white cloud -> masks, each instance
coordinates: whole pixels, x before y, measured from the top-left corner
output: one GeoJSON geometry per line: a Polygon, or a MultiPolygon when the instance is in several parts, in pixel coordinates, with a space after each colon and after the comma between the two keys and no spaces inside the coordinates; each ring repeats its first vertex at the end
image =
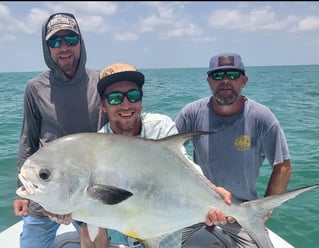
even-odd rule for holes
{"type": "Polygon", "coordinates": [[[2,36],[7,34],[4,32],[8,32],[15,31],[17,28],[17,22],[11,15],[9,8],[4,5],[0,4],[0,31],[2,36]]]}
{"type": "Polygon", "coordinates": [[[166,39],[180,37],[196,37],[202,35],[202,30],[195,24],[191,22],[190,16],[186,15],[184,11],[185,5],[182,3],[174,2],[176,3],[171,3],[151,2],[151,3],[146,4],[153,10],[151,14],[141,20],[140,25],[139,32],[152,32],[157,33],[160,39],[166,39]]]}
{"type": "Polygon", "coordinates": [[[98,33],[104,33],[112,30],[113,28],[100,16],[96,16],[90,15],[92,16],[86,15],[82,15],[81,17],[77,17],[77,18],[81,31],[88,31],[98,33]]]}
{"type": "Polygon", "coordinates": [[[166,35],[168,37],[178,37],[191,36],[189,37],[196,36],[200,36],[202,33],[201,29],[199,28],[195,25],[190,23],[188,26],[184,25],[182,26],[184,27],[177,27],[174,29],[169,30],[166,35]]]}
{"type": "Polygon", "coordinates": [[[246,14],[245,9],[235,9],[231,10],[227,9],[223,9],[215,11],[212,11],[208,18],[208,22],[211,27],[215,28],[232,30],[252,32],[255,31],[275,31],[291,29],[298,19],[293,16],[287,16],[286,19],[279,20],[275,12],[270,9],[272,7],[266,6],[259,8],[250,10],[246,14]]]}
{"type": "Polygon", "coordinates": [[[14,35],[10,34],[4,34],[0,36],[0,42],[9,42],[15,40],[16,38],[14,35]]]}
{"type": "Polygon", "coordinates": [[[135,33],[131,32],[125,32],[121,33],[115,33],[113,36],[114,40],[119,41],[133,41],[138,39],[138,37],[135,33]]]}
{"type": "Polygon", "coordinates": [[[85,14],[89,14],[98,15],[96,14],[105,15],[111,15],[117,12],[117,6],[115,3],[109,2],[98,2],[84,1],[82,2],[49,2],[45,4],[46,7],[53,12],[69,12],[78,15],[85,13],[85,14]]]}
{"type": "Polygon", "coordinates": [[[20,20],[16,22],[18,22],[18,26],[22,32],[30,34],[38,32],[41,29],[43,21],[48,18],[49,14],[48,11],[37,8],[32,8],[27,16],[24,20],[20,20]]]}
{"type": "Polygon", "coordinates": [[[319,17],[314,16],[310,16],[305,18],[298,23],[298,26],[299,30],[304,31],[308,31],[319,30],[319,17]]]}

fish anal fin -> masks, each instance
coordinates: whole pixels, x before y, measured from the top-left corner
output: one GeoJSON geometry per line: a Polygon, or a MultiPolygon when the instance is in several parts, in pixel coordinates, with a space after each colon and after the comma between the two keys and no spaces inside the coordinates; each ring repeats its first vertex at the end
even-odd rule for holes
{"type": "Polygon", "coordinates": [[[91,241],[93,242],[97,236],[99,231],[99,227],[92,225],[88,224],[87,226],[88,230],[88,233],[91,241]]]}
{"type": "Polygon", "coordinates": [[[145,248],[157,248],[161,247],[180,248],[182,245],[182,229],[181,229],[172,233],[158,237],[150,239],[143,240],[143,242],[142,242],[145,248]]]}
{"type": "Polygon", "coordinates": [[[87,187],[87,191],[88,195],[95,199],[99,200],[105,204],[112,205],[117,204],[127,199],[133,195],[131,192],[113,186],[107,185],[95,184],[87,187]]]}
{"type": "Polygon", "coordinates": [[[163,238],[164,237],[155,237],[157,238],[148,239],[141,241],[140,241],[143,245],[146,248],[158,248],[160,247],[160,243],[163,238]]]}

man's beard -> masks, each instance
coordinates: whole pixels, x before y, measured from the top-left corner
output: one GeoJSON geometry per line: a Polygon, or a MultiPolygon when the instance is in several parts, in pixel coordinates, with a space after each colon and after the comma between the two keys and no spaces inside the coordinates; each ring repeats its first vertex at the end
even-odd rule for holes
{"type": "Polygon", "coordinates": [[[215,96],[215,99],[218,105],[230,105],[234,103],[238,97],[238,94],[235,94],[234,92],[229,96],[225,96],[227,97],[218,94],[218,92],[215,96]]]}

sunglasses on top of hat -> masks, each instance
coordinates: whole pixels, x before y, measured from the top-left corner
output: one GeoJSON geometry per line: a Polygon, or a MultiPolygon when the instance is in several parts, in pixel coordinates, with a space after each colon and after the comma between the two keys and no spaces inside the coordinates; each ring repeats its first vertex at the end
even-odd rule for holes
{"type": "Polygon", "coordinates": [[[143,95],[143,94],[142,90],[137,89],[133,89],[126,92],[113,92],[103,95],[103,98],[107,99],[107,100],[110,105],[117,105],[122,103],[125,96],[127,98],[129,102],[134,103],[135,103],[141,100],[143,95]]]}
{"type": "Polygon", "coordinates": [[[239,78],[242,73],[244,76],[244,72],[243,72],[239,70],[223,70],[221,71],[214,71],[209,73],[209,75],[213,78],[211,79],[218,80],[222,80],[226,74],[227,79],[234,80],[239,78]]]}
{"type": "Polygon", "coordinates": [[[70,34],[68,35],[58,36],[54,36],[50,38],[47,42],[48,46],[52,48],[59,48],[61,46],[62,40],[64,40],[67,46],[76,46],[78,43],[80,39],[80,38],[78,34],[70,34]]]}

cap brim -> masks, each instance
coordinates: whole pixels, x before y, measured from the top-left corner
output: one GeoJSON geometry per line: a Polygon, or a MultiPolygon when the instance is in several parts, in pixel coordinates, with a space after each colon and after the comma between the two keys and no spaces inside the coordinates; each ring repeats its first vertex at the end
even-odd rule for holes
{"type": "Polygon", "coordinates": [[[214,71],[226,70],[229,69],[238,70],[242,72],[244,72],[246,71],[240,68],[238,68],[231,66],[223,66],[223,67],[212,69],[208,71],[207,70],[207,74],[208,74],[214,71]]]}
{"type": "Polygon", "coordinates": [[[120,72],[109,75],[99,80],[98,84],[97,85],[98,91],[101,97],[103,95],[106,88],[112,84],[117,82],[124,81],[128,81],[136,83],[140,88],[143,86],[144,82],[144,75],[141,73],[137,71],[123,71],[125,72],[120,72]]]}
{"type": "Polygon", "coordinates": [[[51,32],[47,34],[45,38],[46,40],[46,41],[50,39],[53,35],[60,31],[64,30],[68,30],[73,32],[74,33],[79,35],[79,32],[78,32],[72,28],[58,28],[60,29],[55,29],[51,31],[51,32]]]}

